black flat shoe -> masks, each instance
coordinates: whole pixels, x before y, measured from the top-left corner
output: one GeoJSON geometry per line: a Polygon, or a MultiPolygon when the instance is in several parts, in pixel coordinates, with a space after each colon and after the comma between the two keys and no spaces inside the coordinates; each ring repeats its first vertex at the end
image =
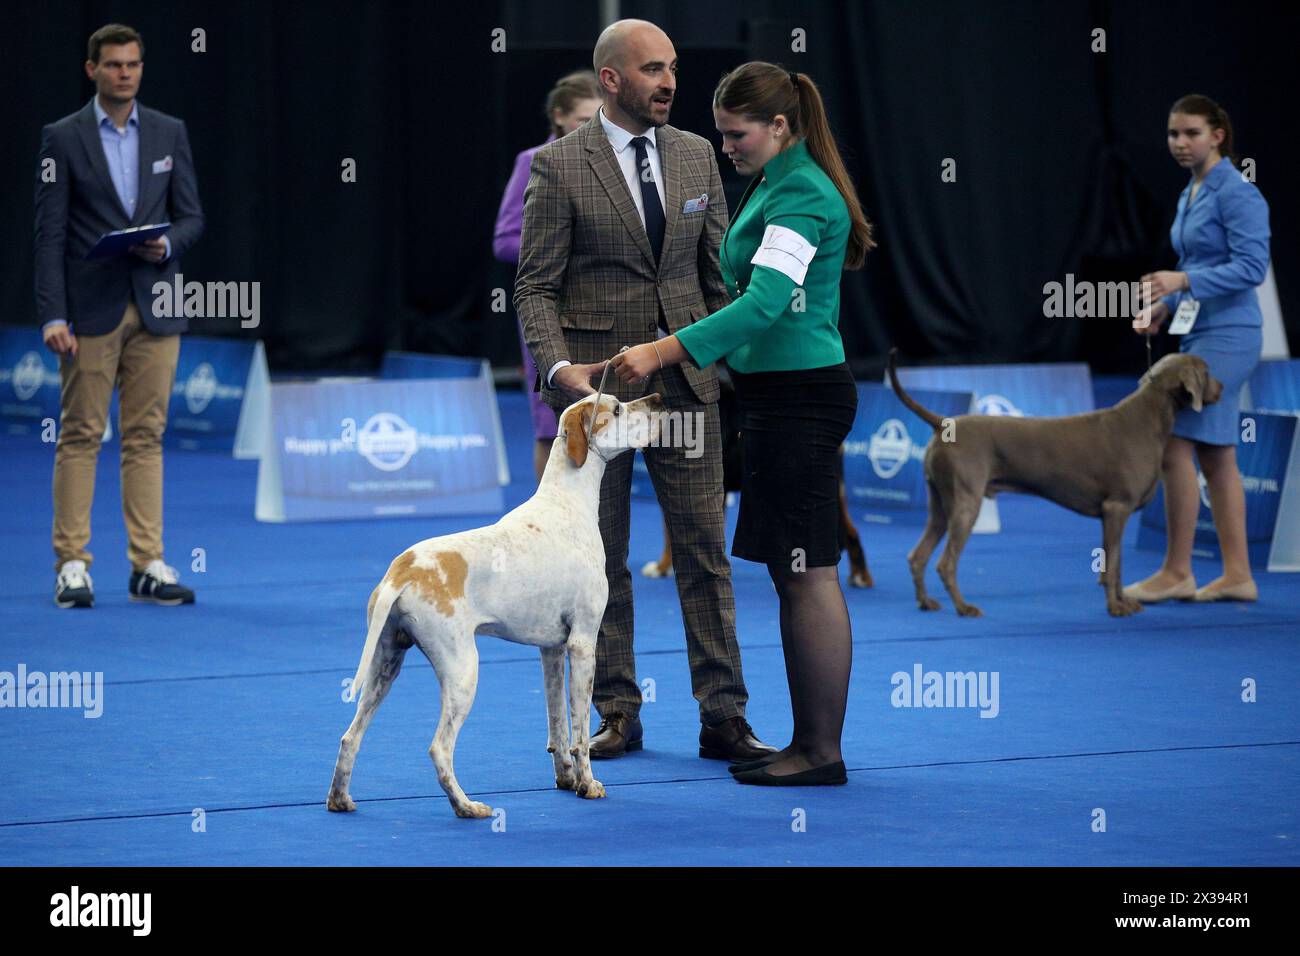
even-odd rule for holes
{"type": "Polygon", "coordinates": [[[772,762],[780,756],[778,751],[764,757],[752,760],[733,763],[728,767],[729,771],[733,774],[744,771],[760,768],[772,762]]]}
{"type": "Polygon", "coordinates": [[[763,767],[736,772],[734,779],[739,783],[766,786],[803,786],[842,785],[847,783],[846,766],[841,760],[834,763],[783,776],[772,775],[763,767]]]}

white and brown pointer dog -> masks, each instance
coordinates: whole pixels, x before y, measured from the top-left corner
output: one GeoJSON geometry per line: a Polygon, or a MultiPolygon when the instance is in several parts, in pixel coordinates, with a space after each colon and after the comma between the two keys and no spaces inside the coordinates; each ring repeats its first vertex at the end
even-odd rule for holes
{"type": "Polygon", "coordinates": [[[477,633],[540,647],[548,715],[548,751],[552,754],[556,786],[590,799],[606,796],[602,784],[592,776],[589,758],[589,727],[597,635],[608,597],[604,550],[598,520],[601,481],[609,459],[657,440],[664,405],[657,393],[626,403],[602,395],[598,414],[594,395],[573,404],[561,415],[559,431],[536,494],[493,525],[425,540],[398,555],[369,599],[367,637],[350,698],[357,701],[355,717],[342,738],[326,807],[333,812],[357,809],[348,792],[353,767],[365,730],[398,674],[406,651],[415,644],[431,662],[441,687],[441,716],[429,751],[441,785],[458,817],[489,817],[492,808],[468,798],[453,774],[453,756],[457,735],[473,704],[478,678],[477,633]],[[565,722],[564,661],[569,663],[568,728],[565,722]]]}

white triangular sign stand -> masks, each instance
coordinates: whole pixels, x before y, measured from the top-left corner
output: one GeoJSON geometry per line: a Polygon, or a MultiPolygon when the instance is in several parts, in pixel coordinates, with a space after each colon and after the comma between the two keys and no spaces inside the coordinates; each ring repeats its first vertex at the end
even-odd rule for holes
{"type": "Polygon", "coordinates": [[[260,456],[266,435],[270,430],[270,415],[269,374],[263,341],[257,340],[241,405],[232,455],[237,459],[252,459],[260,456]]]}
{"type": "Polygon", "coordinates": [[[1282,483],[1282,495],[1279,504],[1267,566],[1268,572],[1300,572],[1300,422],[1298,422],[1293,436],[1292,445],[1282,483]]]}
{"type": "Polygon", "coordinates": [[[1263,318],[1262,335],[1262,358],[1266,360],[1277,359],[1289,359],[1291,355],[1281,312],[1280,302],[1274,280],[1272,263],[1269,264],[1264,281],[1257,289],[1259,303],[1263,318]]]}
{"type": "Polygon", "coordinates": [[[273,430],[270,425],[272,396],[271,389],[267,388],[265,399],[265,412],[266,426],[262,431],[255,509],[255,519],[261,521],[279,523],[285,521],[284,510],[283,490],[279,455],[275,446],[273,430]]]}

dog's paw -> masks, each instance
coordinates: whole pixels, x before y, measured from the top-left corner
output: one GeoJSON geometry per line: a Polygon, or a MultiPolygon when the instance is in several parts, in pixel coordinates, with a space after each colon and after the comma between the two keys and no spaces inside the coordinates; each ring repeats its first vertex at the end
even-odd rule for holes
{"type": "Polygon", "coordinates": [[[330,793],[327,799],[327,809],[333,812],[354,812],[356,809],[356,804],[347,793],[340,794],[330,793]]]}
{"type": "Polygon", "coordinates": [[[672,567],[663,568],[658,561],[649,561],[641,568],[641,573],[644,577],[653,578],[660,578],[672,576],[672,567]]]}
{"type": "Polygon", "coordinates": [[[1143,610],[1143,606],[1141,602],[1135,599],[1129,598],[1121,598],[1120,600],[1108,603],[1108,611],[1111,616],[1121,617],[1126,616],[1130,616],[1143,610]]]}
{"type": "Polygon", "coordinates": [[[577,778],[575,773],[570,768],[568,771],[557,774],[555,780],[557,789],[573,791],[577,786],[577,778]]]}
{"type": "Polygon", "coordinates": [[[602,783],[594,779],[585,784],[579,784],[576,791],[578,796],[587,799],[596,799],[606,797],[606,792],[602,783]]]}
{"type": "Polygon", "coordinates": [[[970,604],[966,604],[957,608],[958,614],[964,617],[979,617],[983,615],[982,610],[978,607],[970,604]]]}
{"type": "Polygon", "coordinates": [[[463,818],[485,818],[491,815],[492,811],[491,807],[484,803],[472,801],[467,801],[462,805],[455,805],[454,809],[457,816],[463,818]]]}
{"type": "Polygon", "coordinates": [[[940,603],[937,600],[927,597],[918,601],[918,608],[924,611],[935,611],[941,609],[940,603]]]}
{"type": "Polygon", "coordinates": [[[859,573],[856,572],[850,575],[849,581],[850,587],[861,588],[871,588],[875,585],[868,571],[859,573]]]}

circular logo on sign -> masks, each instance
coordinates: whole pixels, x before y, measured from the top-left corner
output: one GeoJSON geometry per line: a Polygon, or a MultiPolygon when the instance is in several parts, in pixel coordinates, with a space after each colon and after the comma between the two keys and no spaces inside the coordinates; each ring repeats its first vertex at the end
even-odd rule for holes
{"type": "Polygon", "coordinates": [[[14,367],[12,375],[12,387],[19,401],[27,401],[39,390],[44,381],[45,367],[39,353],[32,351],[28,351],[19,360],[14,367]]]}
{"type": "Polygon", "coordinates": [[[213,368],[210,363],[204,362],[198,365],[190,375],[187,380],[184,393],[188,410],[192,414],[199,414],[205,409],[215,395],[218,382],[213,368]]]}
{"type": "Polygon", "coordinates": [[[1020,410],[1008,399],[1002,396],[994,394],[990,394],[977,399],[977,412],[986,415],[1024,417],[1024,413],[1020,410]]]}
{"type": "Polygon", "coordinates": [[[1200,496],[1201,501],[1207,509],[1212,509],[1212,507],[1208,492],[1208,485],[1207,480],[1202,472],[1198,468],[1197,473],[1197,478],[1200,496]]]}
{"type": "Polygon", "coordinates": [[[911,447],[910,435],[901,421],[895,418],[891,418],[883,423],[871,438],[868,450],[868,456],[874,471],[879,477],[887,479],[896,476],[909,458],[911,447]]]}
{"type": "Polygon", "coordinates": [[[417,449],[417,431],[397,415],[389,412],[381,412],[371,417],[359,431],[357,437],[358,452],[373,466],[384,471],[397,471],[406,465],[417,449]]]}

